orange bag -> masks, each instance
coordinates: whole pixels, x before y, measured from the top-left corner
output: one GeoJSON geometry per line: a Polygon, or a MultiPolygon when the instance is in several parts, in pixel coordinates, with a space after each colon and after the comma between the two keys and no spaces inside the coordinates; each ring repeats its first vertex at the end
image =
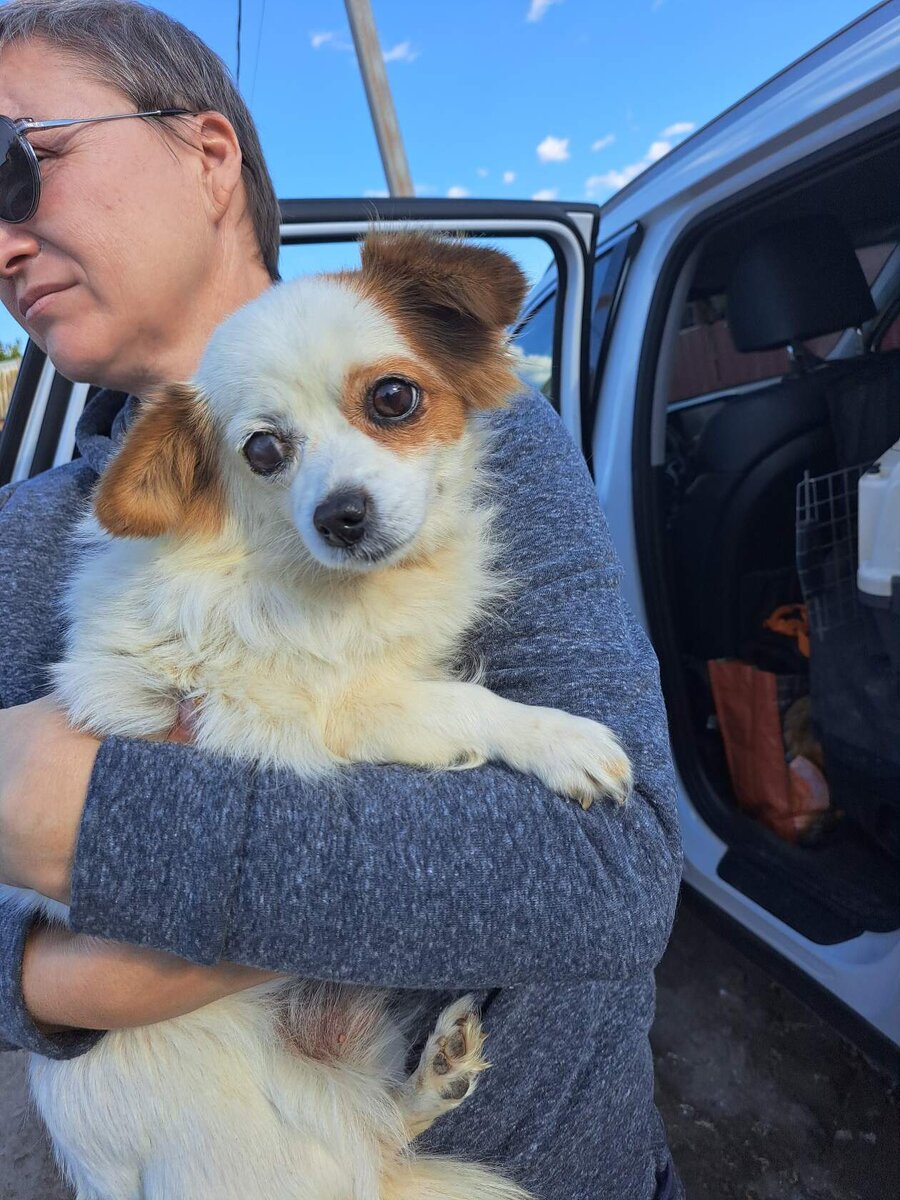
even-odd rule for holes
{"type": "Polygon", "coordinates": [[[729,660],[712,660],[707,664],[720,732],[738,805],[780,836],[793,842],[817,824],[831,803],[827,784],[817,764],[800,755],[787,764],[777,692],[777,676],[739,661],[729,660]]]}

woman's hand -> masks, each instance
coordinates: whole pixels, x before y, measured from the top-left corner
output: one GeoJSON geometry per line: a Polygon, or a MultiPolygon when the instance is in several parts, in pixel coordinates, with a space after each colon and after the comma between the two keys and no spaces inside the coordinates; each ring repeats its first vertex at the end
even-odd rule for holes
{"type": "Polygon", "coordinates": [[[52,1033],[67,1027],[105,1030],[146,1025],[188,1013],[233,993],[279,977],[279,973],[225,963],[202,967],[167,953],[98,939],[62,928],[37,925],[28,936],[23,960],[22,991],[26,1007],[43,1032],[52,1033]]]}
{"type": "MultiPolygon", "coordinates": [[[[227,995],[278,977],[275,972],[223,963],[213,967],[197,965],[167,953],[76,934],[64,928],[37,925],[27,938],[22,969],[22,988],[25,1004],[35,1021],[49,1032],[71,1027],[104,1030],[145,1025],[193,1011],[227,995]]],[[[99,740],[70,728],[61,710],[48,698],[0,711],[0,882],[37,891],[64,904],[69,902],[70,879],[77,835],[99,740]]],[[[192,705],[182,704],[175,725],[162,740],[185,743],[192,739],[192,705]]]]}
{"type": "Polygon", "coordinates": [[[60,709],[51,699],[47,698],[0,711],[0,883],[33,890],[64,903],[69,903],[70,879],[76,841],[94,762],[100,743],[94,736],[71,729],[60,709]]]}
{"type": "MultiPolygon", "coordinates": [[[[100,741],[91,735],[70,728],[63,713],[50,697],[0,711],[0,883],[32,890],[65,904],[69,904],[71,875],[79,826],[100,741]]],[[[158,740],[186,743],[192,740],[193,704],[187,701],[180,705],[175,726],[158,740]]]]}

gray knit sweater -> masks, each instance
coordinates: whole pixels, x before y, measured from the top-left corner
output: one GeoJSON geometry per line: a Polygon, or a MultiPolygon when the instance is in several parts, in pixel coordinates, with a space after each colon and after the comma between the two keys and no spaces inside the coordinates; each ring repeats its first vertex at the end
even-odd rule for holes
{"type": "MultiPolygon", "coordinates": [[[[74,930],[165,950],[205,964],[227,959],[324,979],[400,988],[422,1003],[421,1037],[451,995],[472,989],[480,998],[492,1065],[474,1096],[421,1137],[422,1147],[498,1164],[543,1200],[651,1200],[667,1156],[665,1134],[653,1101],[653,1071],[648,1035],[654,1008],[653,971],[669,936],[681,866],[672,768],[656,661],[646,638],[619,596],[617,559],[583,461],[542,396],[526,393],[509,409],[486,418],[501,425],[490,464],[498,477],[508,568],[527,582],[497,621],[473,632],[470,649],[487,663],[486,685],[509,699],[558,707],[603,721],[618,733],[634,761],[637,791],[624,810],[599,802],[587,812],[501,765],[443,775],[397,766],[356,766],[323,783],[302,781],[287,772],[256,770],[182,746],[108,738],[98,754],[82,821],[73,873],[71,920],[74,930]]],[[[101,392],[87,408],[78,429],[80,460],[0,492],[0,704],[11,707],[47,693],[47,667],[61,652],[60,593],[73,562],[70,529],[136,404],[101,392]]],[[[23,1006],[20,983],[24,921],[0,904],[0,1045],[65,1059],[87,1051],[102,1034],[78,1030],[42,1037],[23,1006]]]]}

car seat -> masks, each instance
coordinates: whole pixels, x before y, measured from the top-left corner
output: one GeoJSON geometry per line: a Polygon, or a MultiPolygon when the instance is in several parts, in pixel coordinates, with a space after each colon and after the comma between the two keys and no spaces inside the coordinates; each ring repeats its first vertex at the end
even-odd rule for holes
{"type": "MultiPolygon", "coordinates": [[[[875,314],[873,301],[849,237],[840,222],[831,216],[811,215],[772,226],[753,237],[738,258],[726,289],[728,321],[736,349],[746,352],[789,346],[795,368],[777,382],[718,403],[696,440],[682,501],[670,522],[670,553],[676,617],[684,651],[702,660],[737,656],[763,616],[757,609],[767,580],[779,580],[782,603],[800,598],[795,569],[794,520],[797,486],[807,470],[816,476],[836,469],[848,444],[845,427],[866,395],[900,393],[900,351],[821,363],[803,352],[802,340],[860,325],[875,314]]],[[[866,445],[882,435],[878,419],[867,420],[866,445]]]]}

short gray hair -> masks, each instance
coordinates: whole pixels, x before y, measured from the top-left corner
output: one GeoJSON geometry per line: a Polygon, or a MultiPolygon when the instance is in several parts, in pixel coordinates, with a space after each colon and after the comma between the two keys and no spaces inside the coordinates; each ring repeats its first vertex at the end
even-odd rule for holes
{"type": "Polygon", "coordinates": [[[120,89],[141,111],[169,108],[219,112],[229,120],[235,131],[244,158],[242,169],[249,211],[264,266],[273,280],[280,279],[278,267],[280,212],[272,181],[263,156],[254,122],[224,63],[203,41],[178,21],[153,8],[131,0],[15,0],[0,7],[0,46],[36,37],[74,55],[83,74],[120,89]]]}

